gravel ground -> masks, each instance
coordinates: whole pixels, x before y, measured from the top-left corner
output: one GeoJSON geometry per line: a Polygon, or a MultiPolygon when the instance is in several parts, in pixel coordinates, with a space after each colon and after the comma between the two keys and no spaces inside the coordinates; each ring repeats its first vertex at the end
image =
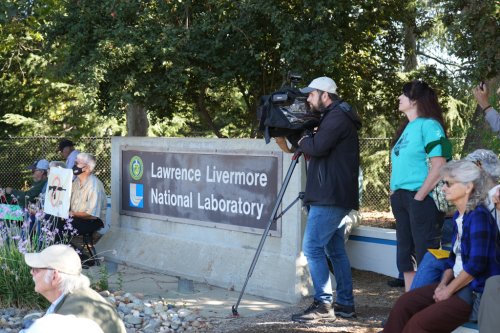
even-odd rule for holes
{"type": "Polygon", "coordinates": [[[381,329],[381,321],[386,319],[391,308],[395,301],[403,293],[403,288],[392,288],[388,287],[387,283],[391,278],[371,272],[353,270],[353,280],[357,318],[346,319],[340,318],[332,322],[325,322],[314,324],[301,324],[292,322],[290,319],[292,313],[299,313],[312,302],[311,298],[304,299],[300,304],[281,310],[268,312],[260,316],[254,317],[229,319],[218,323],[214,323],[214,328],[212,332],[223,333],[253,333],[284,332],[291,333],[314,332],[343,332],[358,333],[379,332],[381,329]]]}

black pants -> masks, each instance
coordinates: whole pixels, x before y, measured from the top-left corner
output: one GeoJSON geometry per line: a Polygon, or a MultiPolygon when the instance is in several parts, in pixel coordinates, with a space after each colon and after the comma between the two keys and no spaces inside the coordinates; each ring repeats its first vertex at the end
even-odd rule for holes
{"type": "Polygon", "coordinates": [[[85,219],[73,217],[72,224],[74,228],[78,231],[78,235],[81,235],[91,233],[98,230],[104,226],[104,225],[101,219],[97,218],[98,219],[85,219]]]}
{"type": "Polygon", "coordinates": [[[391,197],[391,206],[396,222],[397,250],[397,263],[399,272],[405,272],[414,271],[422,259],[428,248],[440,248],[441,229],[444,221],[444,214],[438,210],[433,200],[429,195],[424,200],[420,201],[413,199],[417,191],[400,190],[396,190],[391,197]]]}
{"type": "MultiPolygon", "coordinates": [[[[81,235],[91,233],[98,230],[104,226],[104,225],[101,219],[85,219],[73,217],[71,224],[72,228],[77,231],[77,235],[81,235]]],[[[60,218],[57,221],[57,227],[59,231],[58,233],[59,239],[63,239],[64,233],[68,233],[68,226],[64,227],[68,221],[60,218]]]]}

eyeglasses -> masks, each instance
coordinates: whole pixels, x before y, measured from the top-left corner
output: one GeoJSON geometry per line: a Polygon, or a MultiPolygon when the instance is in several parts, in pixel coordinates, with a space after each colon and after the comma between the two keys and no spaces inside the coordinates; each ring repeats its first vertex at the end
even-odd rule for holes
{"type": "Polygon", "coordinates": [[[31,270],[33,274],[37,274],[43,270],[53,270],[50,268],[37,268],[31,267],[31,270]]]}
{"type": "Polygon", "coordinates": [[[456,184],[457,183],[459,182],[454,182],[446,180],[443,181],[444,185],[445,185],[449,188],[456,184]]]}

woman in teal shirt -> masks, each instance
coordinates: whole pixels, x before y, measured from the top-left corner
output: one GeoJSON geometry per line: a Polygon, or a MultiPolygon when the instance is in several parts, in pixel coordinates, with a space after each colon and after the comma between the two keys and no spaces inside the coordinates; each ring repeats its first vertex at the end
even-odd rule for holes
{"type": "Polygon", "coordinates": [[[445,215],[438,210],[430,194],[439,180],[439,173],[441,168],[451,157],[451,146],[446,136],[442,110],[439,105],[436,93],[428,84],[422,81],[413,81],[403,85],[403,93],[399,98],[399,111],[405,114],[406,118],[398,129],[391,145],[391,158],[392,168],[390,185],[391,191],[391,206],[396,222],[397,248],[397,260],[398,270],[404,274],[406,291],[410,288],[417,267],[428,248],[440,248],[440,231],[445,215]]]}

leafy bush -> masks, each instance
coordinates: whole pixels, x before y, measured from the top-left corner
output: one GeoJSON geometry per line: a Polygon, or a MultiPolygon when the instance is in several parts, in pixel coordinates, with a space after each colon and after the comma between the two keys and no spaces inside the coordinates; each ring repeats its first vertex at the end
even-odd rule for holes
{"type": "MultiPolygon", "coordinates": [[[[35,308],[47,308],[48,301],[34,290],[34,283],[30,271],[30,267],[24,262],[24,253],[38,252],[55,243],[55,237],[58,231],[53,217],[46,220],[39,204],[30,207],[24,210],[17,206],[2,205],[0,221],[0,307],[35,308]],[[21,220],[14,219],[21,216],[21,220]],[[4,218],[8,216],[8,220],[4,218]]],[[[62,243],[69,243],[74,232],[71,227],[71,223],[67,223],[63,235],[62,243]]]]}

